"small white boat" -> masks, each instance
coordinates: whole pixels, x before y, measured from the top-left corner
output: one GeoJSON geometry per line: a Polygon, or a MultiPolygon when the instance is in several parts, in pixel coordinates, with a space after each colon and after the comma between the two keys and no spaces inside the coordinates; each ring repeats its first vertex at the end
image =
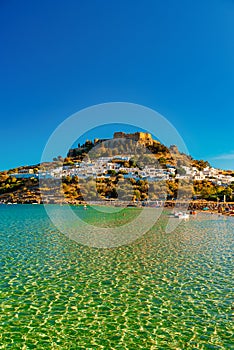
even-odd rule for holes
{"type": "Polygon", "coordinates": [[[189,214],[185,213],[181,215],[180,214],[178,218],[181,219],[185,220],[189,220],[190,217],[189,214]]]}
{"type": "Polygon", "coordinates": [[[83,210],[87,210],[87,205],[85,204],[83,208],[85,209],[83,210]]]}
{"type": "Polygon", "coordinates": [[[174,214],[174,217],[182,220],[188,220],[190,218],[189,214],[181,212],[178,212],[174,214]]]}
{"type": "Polygon", "coordinates": [[[175,212],[174,215],[174,217],[178,218],[181,214],[182,215],[184,214],[181,212],[175,212]]]}

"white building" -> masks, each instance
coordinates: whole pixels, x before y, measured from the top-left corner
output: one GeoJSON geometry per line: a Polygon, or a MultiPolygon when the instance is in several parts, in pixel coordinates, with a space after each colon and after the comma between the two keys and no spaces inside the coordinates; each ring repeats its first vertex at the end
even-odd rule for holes
{"type": "Polygon", "coordinates": [[[197,175],[194,175],[194,180],[197,181],[202,181],[206,179],[206,177],[202,171],[200,171],[195,174],[197,175]]]}

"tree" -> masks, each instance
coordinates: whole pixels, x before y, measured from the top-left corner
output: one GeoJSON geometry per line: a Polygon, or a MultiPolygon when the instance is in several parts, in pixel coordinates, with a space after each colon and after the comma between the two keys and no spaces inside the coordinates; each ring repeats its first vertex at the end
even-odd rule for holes
{"type": "Polygon", "coordinates": [[[118,184],[117,188],[118,198],[121,201],[131,201],[133,198],[133,188],[130,183],[125,181],[118,184]]]}
{"type": "Polygon", "coordinates": [[[114,170],[108,170],[107,173],[108,174],[112,176],[115,176],[116,175],[116,171],[114,170]]]}
{"type": "Polygon", "coordinates": [[[137,166],[136,159],[132,158],[129,160],[129,166],[132,167],[136,167],[137,166]]]}
{"type": "Polygon", "coordinates": [[[166,185],[164,181],[158,181],[149,184],[149,189],[148,194],[149,192],[149,198],[152,200],[164,199],[165,198],[167,193],[167,189],[166,185]]]}
{"type": "Polygon", "coordinates": [[[194,193],[193,184],[185,181],[181,182],[179,182],[178,187],[178,194],[180,199],[191,199],[194,193]]]}
{"type": "Polygon", "coordinates": [[[199,171],[200,171],[207,167],[210,167],[210,165],[208,161],[200,160],[194,160],[193,163],[193,165],[197,167],[199,171]]]}
{"type": "Polygon", "coordinates": [[[96,181],[93,180],[93,178],[89,178],[85,180],[80,180],[80,192],[83,198],[88,201],[93,201],[99,199],[100,199],[97,190],[97,186],[96,181]]]}
{"type": "Polygon", "coordinates": [[[133,193],[134,195],[134,200],[137,200],[135,199],[140,200],[141,198],[141,193],[137,188],[136,191],[135,189],[133,193]]]}
{"type": "Polygon", "coordinates": [[[185,175],[186,175],[186,170],[184,168],[180,167],[179,166],[176,170],[176,173],[182,176],[185,175]]]}
{"type": "Polygon", "coordinates": [[[166,158],[162,157],[161,156],[158,160],[161,165],[165,165],[167,162],[166,158]]]}

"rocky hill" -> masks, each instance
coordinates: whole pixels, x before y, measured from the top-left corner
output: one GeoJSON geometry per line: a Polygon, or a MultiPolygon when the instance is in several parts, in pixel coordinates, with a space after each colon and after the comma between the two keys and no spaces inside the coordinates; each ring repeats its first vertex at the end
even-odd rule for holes
{"type": "MultiPolygon", "coordinates": [[[[125,200],[141,201],[176,198],[179,184],[183,186],[185,196],[190,194],[195,198],[204,198],[208,200],[220,200],[224,197],[231,202],[234,189],[233,182],[225,186],[208,178],[201,180],[190,181],[185,177],[187,169],[195,169],[199,172],[211,166],[207,161],[194,159],[190,156],[180,152],[175,145],[168,147],[153,139],[150,134],[137,132],[132,134],[127,134],[120,132],[116,132],[112,139],[104,140],[96,139],[92,141],[88,140],[82,145],[78,144],[76,148],[70,149],[66,157],[57,156],[51,162],[12,169],[0,173],[0,203],[42,203],[41,194],[45,194],[49,203],[59,203],[64,202],[76,204],[88,200],[94,200],[103,199],[107,200],[121,198],[125,200]],[[100,158],[109,159],[109,170],[106,168],[106,175],[95,178],[86,176],[85,182],[72,170],[85,162],[97,164],[100,158]],[[151,181],[141,175],[145,167],[160,169],[164,177],[151,181]],[[56,189],[51,190],[51,184],[58,177],[58,170],[60,175],[56,189]],[[46,176],[42,174],[49,174],[48,179],[39,185],[39,177],[46,176]],[[140,174],[130,176],[133,168],[141,170],[140,174]],[[60,195],[55,196],[55,192],[60,195]]],[[[229,177],[234,175],[233,173],[229,173],[229,177]]]]}

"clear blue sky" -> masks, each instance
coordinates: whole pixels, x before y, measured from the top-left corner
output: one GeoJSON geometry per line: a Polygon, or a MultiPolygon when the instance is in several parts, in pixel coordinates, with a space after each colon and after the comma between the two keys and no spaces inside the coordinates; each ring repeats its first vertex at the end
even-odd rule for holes
{"type": "Polygon", "coordinates": [[[39,162],[46,141],[57,125],[70,115],[83,108],[96,104],[113,101],[123,101],[141,104],[156,110],[167,118],[177,129],[184,140],[192,157],[200,159],[208,159],[214,166],[234,169],[233,119],[234,115],[234,2],[230,0],[145,0],[71,0],[65,1],[47,0],[0,0],[0,41],[1,45],[0,66],[0,113],[1,117],[0,158],[0,169],[39,162]]]}

